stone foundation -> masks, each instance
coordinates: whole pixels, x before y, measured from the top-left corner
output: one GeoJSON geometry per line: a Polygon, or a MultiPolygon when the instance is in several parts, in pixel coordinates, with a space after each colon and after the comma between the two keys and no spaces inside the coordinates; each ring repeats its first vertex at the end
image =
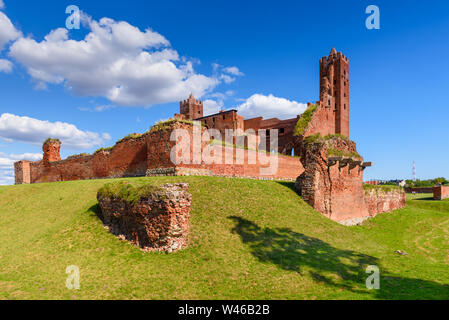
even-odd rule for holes
{"type": "Polygon", "coordinates": [[[111,233],[129,241],[147,251],[156,251],[173,252],[187,247],[187,238],[189,230],[189,220],[192,197],[188,190],[188,184],[177,183],[179,184],[166,184],[161,187],[163,194],[157,193],[139,201],[134,206],[124,200],[115,198],[102,196],[99,192],[97,196],[101,210],[99,214],[100,218],[111,233]]]}

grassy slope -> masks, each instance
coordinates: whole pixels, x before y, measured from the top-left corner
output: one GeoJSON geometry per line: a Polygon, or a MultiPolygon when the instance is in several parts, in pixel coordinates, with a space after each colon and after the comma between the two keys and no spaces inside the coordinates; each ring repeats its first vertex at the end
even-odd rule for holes
{"type": "Polygon", "coordinates": [[[162,177],[129,179],[138,182],[149,181],[155,184],[177,181],[190,182],[193,196],[191,244],[189,249],[173,254],[145,253],[109,234],[96,216],[96,191],[107,182],[101,180],[18,186],[0,187],[0,299],[290,299],[353,299],[430,298],[449,299],[449,240],[449,201],[410,200],[407,208],[388,214],[379,215],[361,227],[344,227],[326,219],[306,205],[292,189],[293,183],[205,177],[162,177]],[[365,288],[365,266],[372,264],[379,265],[381,272],[381,289],[369,291],[365,288]],[[71,291],[65,288],[66,268],[71,264],[81,268],[81,290],[71,291]],[[393,252],[399,249],[408,252],[409,256],[399,256],[393,252]]]}

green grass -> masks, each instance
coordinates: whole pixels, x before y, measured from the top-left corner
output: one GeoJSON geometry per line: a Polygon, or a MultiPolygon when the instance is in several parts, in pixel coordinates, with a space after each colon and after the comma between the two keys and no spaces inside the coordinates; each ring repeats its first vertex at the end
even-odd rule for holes
{"type": "Polygon", "coordinates": [[[188,249],[172,254],[146,253],[110,234],[98,218],[97,190],[112,180],[97,180],[0,187],[0,299],[449,299],[449,201],[431,201],[428,194],[411,197],[406,208],[387,214],[382,214],[358,227],[344,227],[325,218],[310,208],[293,190],[293,183],[210,177],[155,177],[147,178],[119,179],[137,184],[150,183],[156,186],[169,182],[188,182],[193,195],[190,243],[188,249]],[[79,266],[81,273],[81,290],[71,291],[66,288],[66,268],[71,265],[79,266]],[[366,290],[366,265],[378,265],[381,272],[380,290],[366,290]],[[407,251],[407,256],[396,255],[395,250],[407,251]]]}
{"type": "Polygon", "coordinates": [[[136,182],[132,183],[121,181],[118,182],[108,183],[103,186],[99,190],[97,194],[102,198],[97,198],[100,199],[107,198],[120,199],[132,205],[134,205],[142,199],[150,197],[155,198],[159,198],[164,195],[164,191],[160,187],[149,184],[141,184],[136,182]]]}

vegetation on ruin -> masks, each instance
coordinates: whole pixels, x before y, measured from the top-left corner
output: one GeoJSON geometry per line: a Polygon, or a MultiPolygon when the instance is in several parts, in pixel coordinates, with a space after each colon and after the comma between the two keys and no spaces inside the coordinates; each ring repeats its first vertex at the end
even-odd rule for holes
{"type": "Polygon", "coordinates": [[[150,184],[133,184],[128,182],[122,181],[117,182],[109,183],[106,184],[98,190],[98,196],[106,198],[110,198],[118,200],[123,200],[129,204],[134,205],[141,200],[150,198],[157,199],[163,198],[164,192],[161,188],[150,184]]]}
{"type": "Polygon", "coordinates": [[[72,155],[68,157],[67,158],[67,159],[71,159],[75,158],[84,157],[90,156],[90,154],[86,153],[81,153],[79,154],[72,155]]]}
{"type": "Polygon", "coordinates": [[[97,149],[94,153],[94,155],[101,152],[109,152],[115,147],[104,147],[97,149]]]}
{"type": "Polygon", "coordinates": [[[142,134],[137,133],[133,133],[131,134],[130,134],[124,137],[116,142],[116,145],[120,143],[128,140],[141,138],[144,135],[142,134]]]}
{"type": "Polygon", "coordinates": [[[51,138],[47,138],[44,142],[43,144],[45,145],[46,144],[61,144],[61,141],[58,139],[51,138]]]}
{"type": "Polygon", "coordinates": [[[301,116],[296,125],[294,133],[296,136],[303,135],[313,117],[314,114],[318,107],[318,106],[319,105],[315,104],[314,105],[310,105],[306,110],[301,116]]]}
{"type": "Polygon", "coordinates": [[[111,180],[94,180],[0,187],[0,204],[2,219],[0,226],[0,299],[207,299],[449,299],[448,249],[449,223],[449,200],[433,201],[430,195],[409,195],[406,208],[380,215],[367,221],[361,226],[347,227],[339,225],[316,212],[299,197],[293,189],[294,182],[265,181],[211,177],[154,177],[111,180]],[[97,191],[107,183],[118,181],[159,186],[165,183],[188,182],[193,196],[189,248],[173,254],[145,253],[125,241],[121,242],[106,230],[97,215],[98,210],[97,191]],[[380,290],[367,290],[364,283],[369,275],[365,272],[368,265],[377,265],[380,270],[380,290]],[[67,290],[66,285],[66,268],[73,264],[80,268],[80,290],[67,290]],[[406,251],[408,255],[397,255],[396,250],[406,251]]]}
{"type": "Polygon", "coordinates": [[[369,192],[373,190],[374,190],[377,192],[381,192],[386,193],[394,191],[399,191],[403,189],[401,187],[393,185],[376,185],[364,184],[363,187],[365,191],[365,192],[369,192]]]}
{"type": "Polygon", "coordinates": [[[332,156],[336,157],[340,157],[357,159],[361,159],[362,157],[356,152],[350,152],[343,150],[338,149],[330,147],[328,149],[328,157],[332,157],[332,156]]]}
{"type": "Polygon", "coordinates": [[[148,132],[151,133],[159,131],[170,130],[175,123],[183,123],[193,125],[194,123],[193,121],[189,120],[174,118],[169,119],[157,122],[152,126],[148,132]]]}

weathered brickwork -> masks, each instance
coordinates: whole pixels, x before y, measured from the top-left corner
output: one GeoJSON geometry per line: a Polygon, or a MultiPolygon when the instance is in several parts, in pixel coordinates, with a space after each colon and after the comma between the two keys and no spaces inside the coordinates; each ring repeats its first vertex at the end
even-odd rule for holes
{"type": "Polygon", "coordinates": [[[295,186],[302,198],[316,210],[325,216],[333,220],[346,225],[353,225],[361,222],[380,213],[405,207],[405,193],[402,189],[397,191],[385,192],[377,190],[366,193],[363,186],[363,173],[366,167],[371,166],[371,163],[364,162],[363,158],[357,154],[355,143],[351,141],[338,136],[334,136],[328,139],[320,137],[309,142],[306,138],[302,143],[301,161],[304,167],[304,173],[298,177],[295,186]]]}
{"type": "Polygon", "coordinates": [[[365,191],[365,201],[370,217],[373,217],[380,213],[392,211],[404,207],[406,204],[406,195],[403,189],[394,190],[388,191],[383,191],[380,189],[369,189],[365,191]]]}
{"type": "Polygon", "coordinates": [[[438,186],[433,188],[434,199],[437,200],[441,200],[449,198],[449,186],[438,186]]]}
{"type": "Polygon", "coordinates": [[[188,190],[188,184],[167,184],[160,187],[164,192],[161,194],[157,193],[140,200],[135,204],[131,204],[124,200],[105,196],[98,194],[98,199],[101,211],[99,215],[100,218],[111,233],[129,241],[147,251],[158,251],[173,252],[187,247],[187,240],[189,229],[189,222],[192,197],[188,190]]]}

